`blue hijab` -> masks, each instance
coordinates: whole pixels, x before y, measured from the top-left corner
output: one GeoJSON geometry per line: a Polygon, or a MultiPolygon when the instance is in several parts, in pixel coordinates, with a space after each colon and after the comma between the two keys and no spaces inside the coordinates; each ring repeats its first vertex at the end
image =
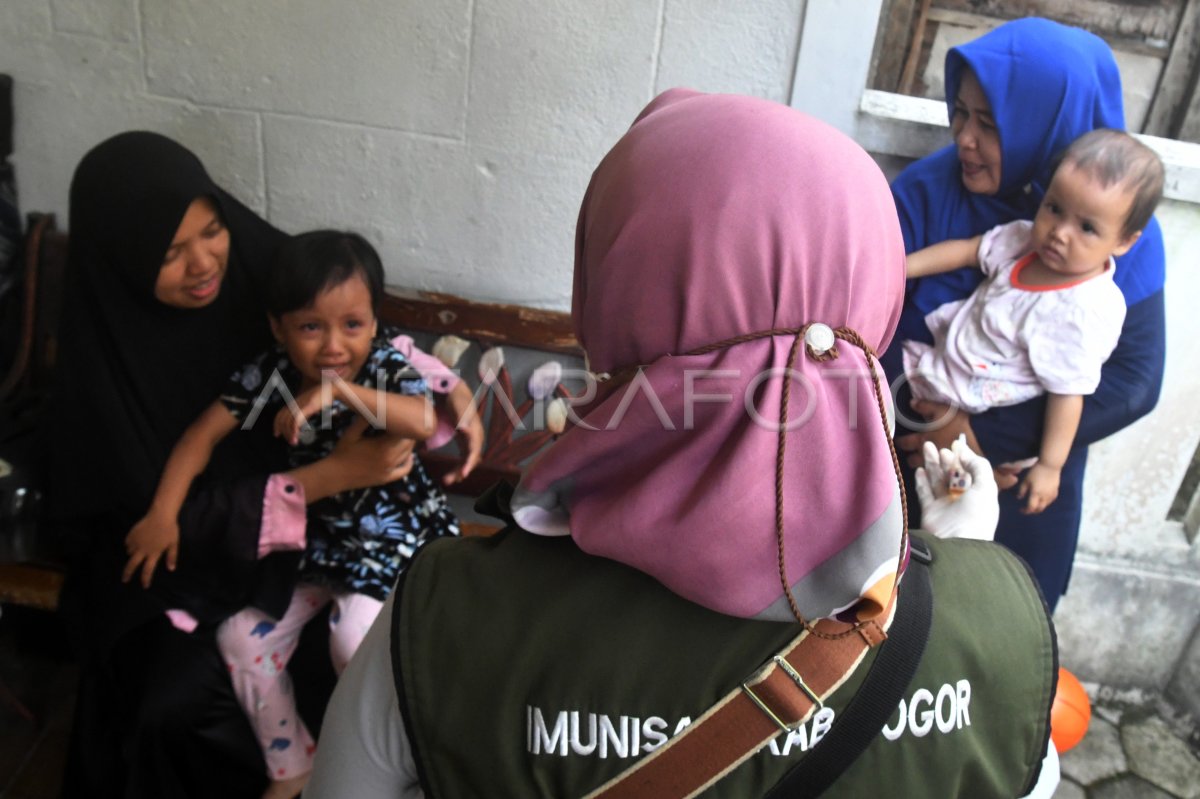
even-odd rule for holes
{"type": "MultiPolygon", "coordinates": [[[[972,41],[948,51],[945,68],[947,104],[951,114],[964,68],[972,69],[991,106],[1001,140],[1001,186],[995,195],[972,194],[963,187],[957,150],[953,144],[911,164],[892,184],[908,253],[950,238],[967,238],[1014,219],[1032,219],[1048,184],[1054,159],[1077,137],[1098,127],[1125,129],[1119,70],[1108,44],[1091,33],[1044,19],[1028,18],[1009,22],[972,41]]],[[[895,339],[931,340],[923,317],[942,304],[966,297],[983,278],[977,269],[970,268],[908,282],[904,312],[895,339]]],[[[1136,245],[1117,261],[1116,281],[1130,306],[1162,289],[1166,275],[1161,229],[1153,218],[1136,245]]]]}

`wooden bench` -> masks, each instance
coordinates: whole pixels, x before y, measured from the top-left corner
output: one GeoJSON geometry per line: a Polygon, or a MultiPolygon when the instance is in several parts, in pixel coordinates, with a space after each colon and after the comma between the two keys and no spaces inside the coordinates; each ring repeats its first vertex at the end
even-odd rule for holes
{"type": "Polygon", "coordinates": [[[63,569],[56,564],[13,563],[0,565],[0,605],[9,604],[43,610],[56,610],[64,579],[63,569]]]}
{"type": "MultiPolygon", "coordinates": [[[[500,346],[576,364],[582,353],[573,335],[569,315],[513,305],[472,302],[452,295],[390,289],[380,313],[381,321],[413,333],[419,344],[445,334],[467,339],[475,353],[500,346]]],[[[24,253],[23,313],[20,338],[12,367],[0,383],[0,406],[33,405],[43,400],[55,362],[67,247],[67,233],[56,230],[54,215],[34,215],[30,220],[24,253]]],[[[529,412],[533,404],[516,388],[508,365],[501,369],[490,391],[477,391],[477,406],[483,415],[488,436],[481,463],[467,480],[449,489],[460,495],[474,496],[498,480],[517,478],[522,464],[551,439],[545,431],[525,431],[519,434],[495,391],[504,391],[510,407],[529,412]],[[536,436],[514,446],[523,436],[536,436]]],[[[18,562],[0,564],[0,602],[50,610],[56,608],[63,579],[63,567],[51,555],[37,553],[18,562]]],[[[453,467],[458,458],[452,453],[438,451],[421,455],[431,472],[438,476],[453,467]]],[[[464,535],[488,534],[497,528],[491,525],[463,520],[464,535]]],[[[480,383],[476,377],[463,374],[474,387],[480,383]]]]}
{"type": "MultiPolygon", "coordinates": [[[[56,334],[61,308],[63,278],[66,258],[66,235],[56,232],[53,215],[34,215],[30,217],[22,253],[23,263],[21,317],[17,344],[10,367],[0,382],[0,403],[6,428],[0,431],[0,441],[8,442],[27,432],[35,422],[37,407],[44,399],[57,351],[56,334]]],[[[46,610],[56,609],[63,580],[63,570],[52,554],[34,548],[34,552],[17,552],[17,562],[0,563],[0,605],[12,604],[46,610]]],[[[21,475],[16,471],[9,478],[0,478],[0,500],[9,505],[14,490],[5,484],[21,481],[21,475]]],[[[14,519],[1,519],[0,536],[15,538],[14,519]]]]}

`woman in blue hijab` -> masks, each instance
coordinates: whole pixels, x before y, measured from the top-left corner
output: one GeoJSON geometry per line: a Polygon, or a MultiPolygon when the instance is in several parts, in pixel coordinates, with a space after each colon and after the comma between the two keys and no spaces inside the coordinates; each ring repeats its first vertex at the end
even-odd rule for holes
{"type": "MultiPolygon", "coordinates": [[[[1095,128],[1125,129],[1120,73],[1108,44],[1091,33],[1043,19],[1029,18],[1010,22],[946,54],[946,95],[956,142],[908,166],[892,185],[908,253],[949,238],[967,238],[1014,219],[1032,219],[1048,184],[1055,157],[1077,137],[1095,128]]],[[[1001,515],[996,538],[1029,561],[1051,610],[1066,590],[1079,532],[1087,446],[1129,425],[1155,407],[1162,381],[1165,343],[1164,301],[1165,258],[1160,227],[1153,218],[1136,245],[1117,261],[1115,280],[1124,294],[1128,311],[1116,349],[1104,367],[1098,389],[1086,401],[1074,449],[1063,469],[1059,498],[1039,515],[1025,515],[1014,491],[1001,492],[1001,515]]],[[[939,430],[898,438],[901,447],[918,453],[924,438],[945,443],[965,432],[995,465],[1037,456],[1045,404],[1045,397],[971,416],[960,413],[939,430]]],[[[924,317],[942,304],[967,297],[983,277],[977,269],[968,268],[909,282],[895,341],[910,339],[933,342],[924,317]]],[[[900,347],[894,344],[882,360],[890,375],[901,375],[900,347]]],[[[931,418],[941,418],[943,409],[925,404],[915,409],[931,418]]]]}

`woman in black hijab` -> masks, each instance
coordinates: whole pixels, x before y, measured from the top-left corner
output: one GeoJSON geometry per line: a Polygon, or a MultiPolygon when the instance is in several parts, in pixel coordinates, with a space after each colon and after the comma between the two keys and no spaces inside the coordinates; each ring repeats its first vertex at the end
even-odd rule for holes
{"type": "Polygon", "coordinates": [[[106,140],[87,154],[77,168],[70,190],[70,237],[57,382],[51,415],[48,505],[52,521],[78,555],[63,595],[64,616],[84,667],[65,787],[69,796],[257,796],[266,782],[258,746],[231,689],[207,625],[250,603],[269,610],[285,597],[298,554],[275,554],[258,560],[259,538],[270,481],[282,479],[309,502],[337,491],[389,481],[405,470],[409,446],[381,438],[350,438],[327,460],[281,476],[283,450],[268,434],[227,437],[180,515],[182,557],[178,571],[158,570],[151,590],[121,582],[125,535],[147,509],[164,462],[182,431],[215,396],[232,370],[271,341],[260,296],[262,276],[284,235],[213,183],[198,159],[179,144],[158,134],[131,131],[106,140]],[[169,609],[186,609],[201,625],[191,635],[175,628],[164,613],[169,609]]]}

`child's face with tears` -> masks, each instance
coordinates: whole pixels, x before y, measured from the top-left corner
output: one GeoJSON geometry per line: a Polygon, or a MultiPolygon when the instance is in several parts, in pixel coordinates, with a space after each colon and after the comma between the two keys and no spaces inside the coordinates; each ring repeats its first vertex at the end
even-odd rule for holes
{"type": "Polygon", "coordinates": [[[321,291],[309,306],[284,313],[270,320],[273,333],[286,350],[291,361],[301,374],[305,388],[317,385],[324,379],[340,378],[348,381],[354,378],[368,357],[377,326],[370,291],[361,274],[356,273],[347,280],[321,291]]]}

